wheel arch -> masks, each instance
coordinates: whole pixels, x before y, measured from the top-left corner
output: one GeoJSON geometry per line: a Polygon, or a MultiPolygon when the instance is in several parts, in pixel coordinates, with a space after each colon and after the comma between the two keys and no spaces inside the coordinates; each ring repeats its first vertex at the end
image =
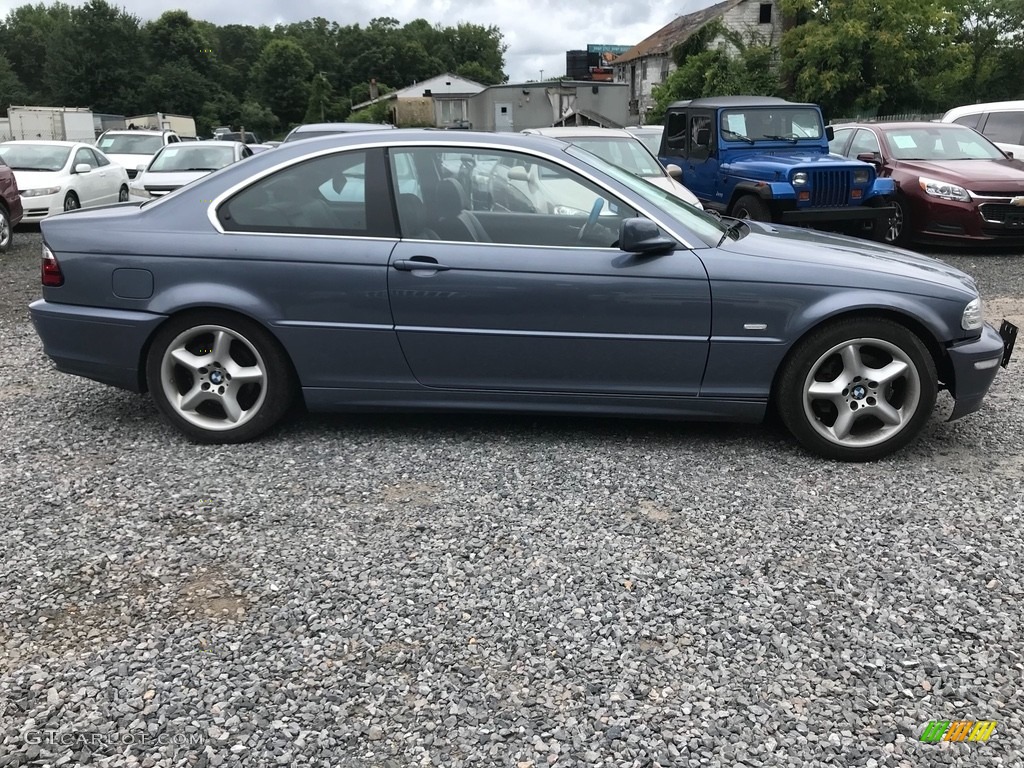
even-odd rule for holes
{"type": "Polygon", "coordinates": [[[212,304],[195,304],[181,307],[167,314],[161,322],[154,326],[140,350],[137,366],[137,374],[140,393],[148,393],[149,389],[146,374],[146,364],[154,340],[158,334],[168,323],[178,320],[184,316],[194,314],[199,319],[206,313],[215,312],[228,314],[257,325],[264,330],[278,347],[284,358],[288,363],[293,380],[298,384],[295,395],[304,403],[300,377],[290,353],[272,327],[265,322],[256,313],[241,311],[236,307],[210,303],[212,304]]]}
{"type": "Polygon", "coordinates": [[[769,393],[769,406],[773,407],[777,400],[779,381],[784,371],[799,347],[806,338],[823,327],[846,320],[875,320],[879,319],[892,321],[904,327],[920,339],[934,362],[940,383],[949,383],[952,379],[952,367],[944,347],[932,329],[922,320],[906,310],[897,308],[865,306],[838,312],[818,318],[806,326],[801,333],[790,345],[776,368],[769,393]]]}

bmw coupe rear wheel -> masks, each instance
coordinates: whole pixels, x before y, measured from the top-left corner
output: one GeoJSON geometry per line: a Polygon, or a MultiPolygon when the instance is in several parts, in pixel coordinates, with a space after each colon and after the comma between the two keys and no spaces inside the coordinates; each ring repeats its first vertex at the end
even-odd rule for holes
{"type": "Polygon", "coordinates": [[[875,319],[856,319],[838,322],[815,331],[794,349],[782,372],[777,392],[777,405],[783,422],[802,445],[821,456],[846,461],[869,461],[888,455],[908,444],[920,433],[933,411],[938,387],[934,362],[923,342],[907,328],[889,320],[875,319]]]}
{"type": "Polygon", "coordinates": [[[171,320],[160,329],[154,338],[147,360],[147,383],[157,406],[174,425],[197,443],[236,443],[251,440],[272,427],[281,419],[293,401],[296,387],[290,363],[277,341],[258,324],[230,313],[210,311],[185,315],[171,320]]]}

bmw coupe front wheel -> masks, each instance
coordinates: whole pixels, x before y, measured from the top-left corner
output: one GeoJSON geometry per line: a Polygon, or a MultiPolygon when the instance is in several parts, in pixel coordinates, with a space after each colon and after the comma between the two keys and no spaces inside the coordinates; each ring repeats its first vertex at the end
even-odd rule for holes
{"type": "Polygon", "coordinates": [[[884,319],[855,319],[837,322],[813,332],[796,347],[784,365],[777,390],[777,406],[784,424],[803,446],[823,457],[846,461],[870,461],[889,455],[911,442],[922,430],[934,409],[938,385],[934,361],[921,339],[902,325],[884,319]]]}
{"type": "Polygon", "coordinates": [[[190,313],[170,320],[157,332],[149,351],[146,369],[148,388],[158,408],[181,431],[194,441],[202,443],[239,443],[253,439],[272,427],[284,416],[294,399],[296,387],[290,363],[281,347],[269,333],[255,322],[226,312],[211,311],[190,313]]]}

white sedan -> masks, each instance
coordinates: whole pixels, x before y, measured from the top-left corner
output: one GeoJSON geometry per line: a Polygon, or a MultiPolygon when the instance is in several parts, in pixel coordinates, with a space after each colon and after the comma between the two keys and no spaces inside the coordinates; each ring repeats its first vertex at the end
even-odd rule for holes
{"type": "Polygon", "coordinates": [[[210,173],[254,154],[250,146],[238,141],[210,140],[173,144],[163,147],[148,164],[137,167],[139,171],[130,184],[130,194],[134,200],[146,200],[164,195],[190,183],[210,173]]]}
{"type": "Polygon", "coordinates": [[[0,155],[13,171],[17,181],[24,209],[22,223],[39,221],[52,213],[127,201],[129,197],[127,173],[122,166],[112,163],[103,152],[88,144],[68,141],[19,140],[0,143],[0,155]]]}
{"type": "Polygon", "coordinates": [[[577,146],[654,184],[699,208],[703,208],[697,197],[676,179],[681,175],[681,169],[673,165],[666,168],[638,137],[626,130],[605,128],[593,126],[561,126],[548,128],[526,129],[522,133],[549,136],[577,146]]]}

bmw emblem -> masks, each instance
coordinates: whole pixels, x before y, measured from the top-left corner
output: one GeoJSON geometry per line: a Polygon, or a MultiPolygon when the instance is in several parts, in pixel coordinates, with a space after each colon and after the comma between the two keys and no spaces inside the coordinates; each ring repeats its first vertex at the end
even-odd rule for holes
{"type": "Polygon", "coordinates": [[[852,391],[852,395],[855,400],[860,400],[864,399],[867,393],[865,387],[861,385],[856,385],[852,391]]]}
{"type": "Polygon", "coordinates": [[[213,385],[219,385],[223,383],[224,379],[222,372],[218,371],[213,371],[210,375],[210,380],[213,385]]]}

